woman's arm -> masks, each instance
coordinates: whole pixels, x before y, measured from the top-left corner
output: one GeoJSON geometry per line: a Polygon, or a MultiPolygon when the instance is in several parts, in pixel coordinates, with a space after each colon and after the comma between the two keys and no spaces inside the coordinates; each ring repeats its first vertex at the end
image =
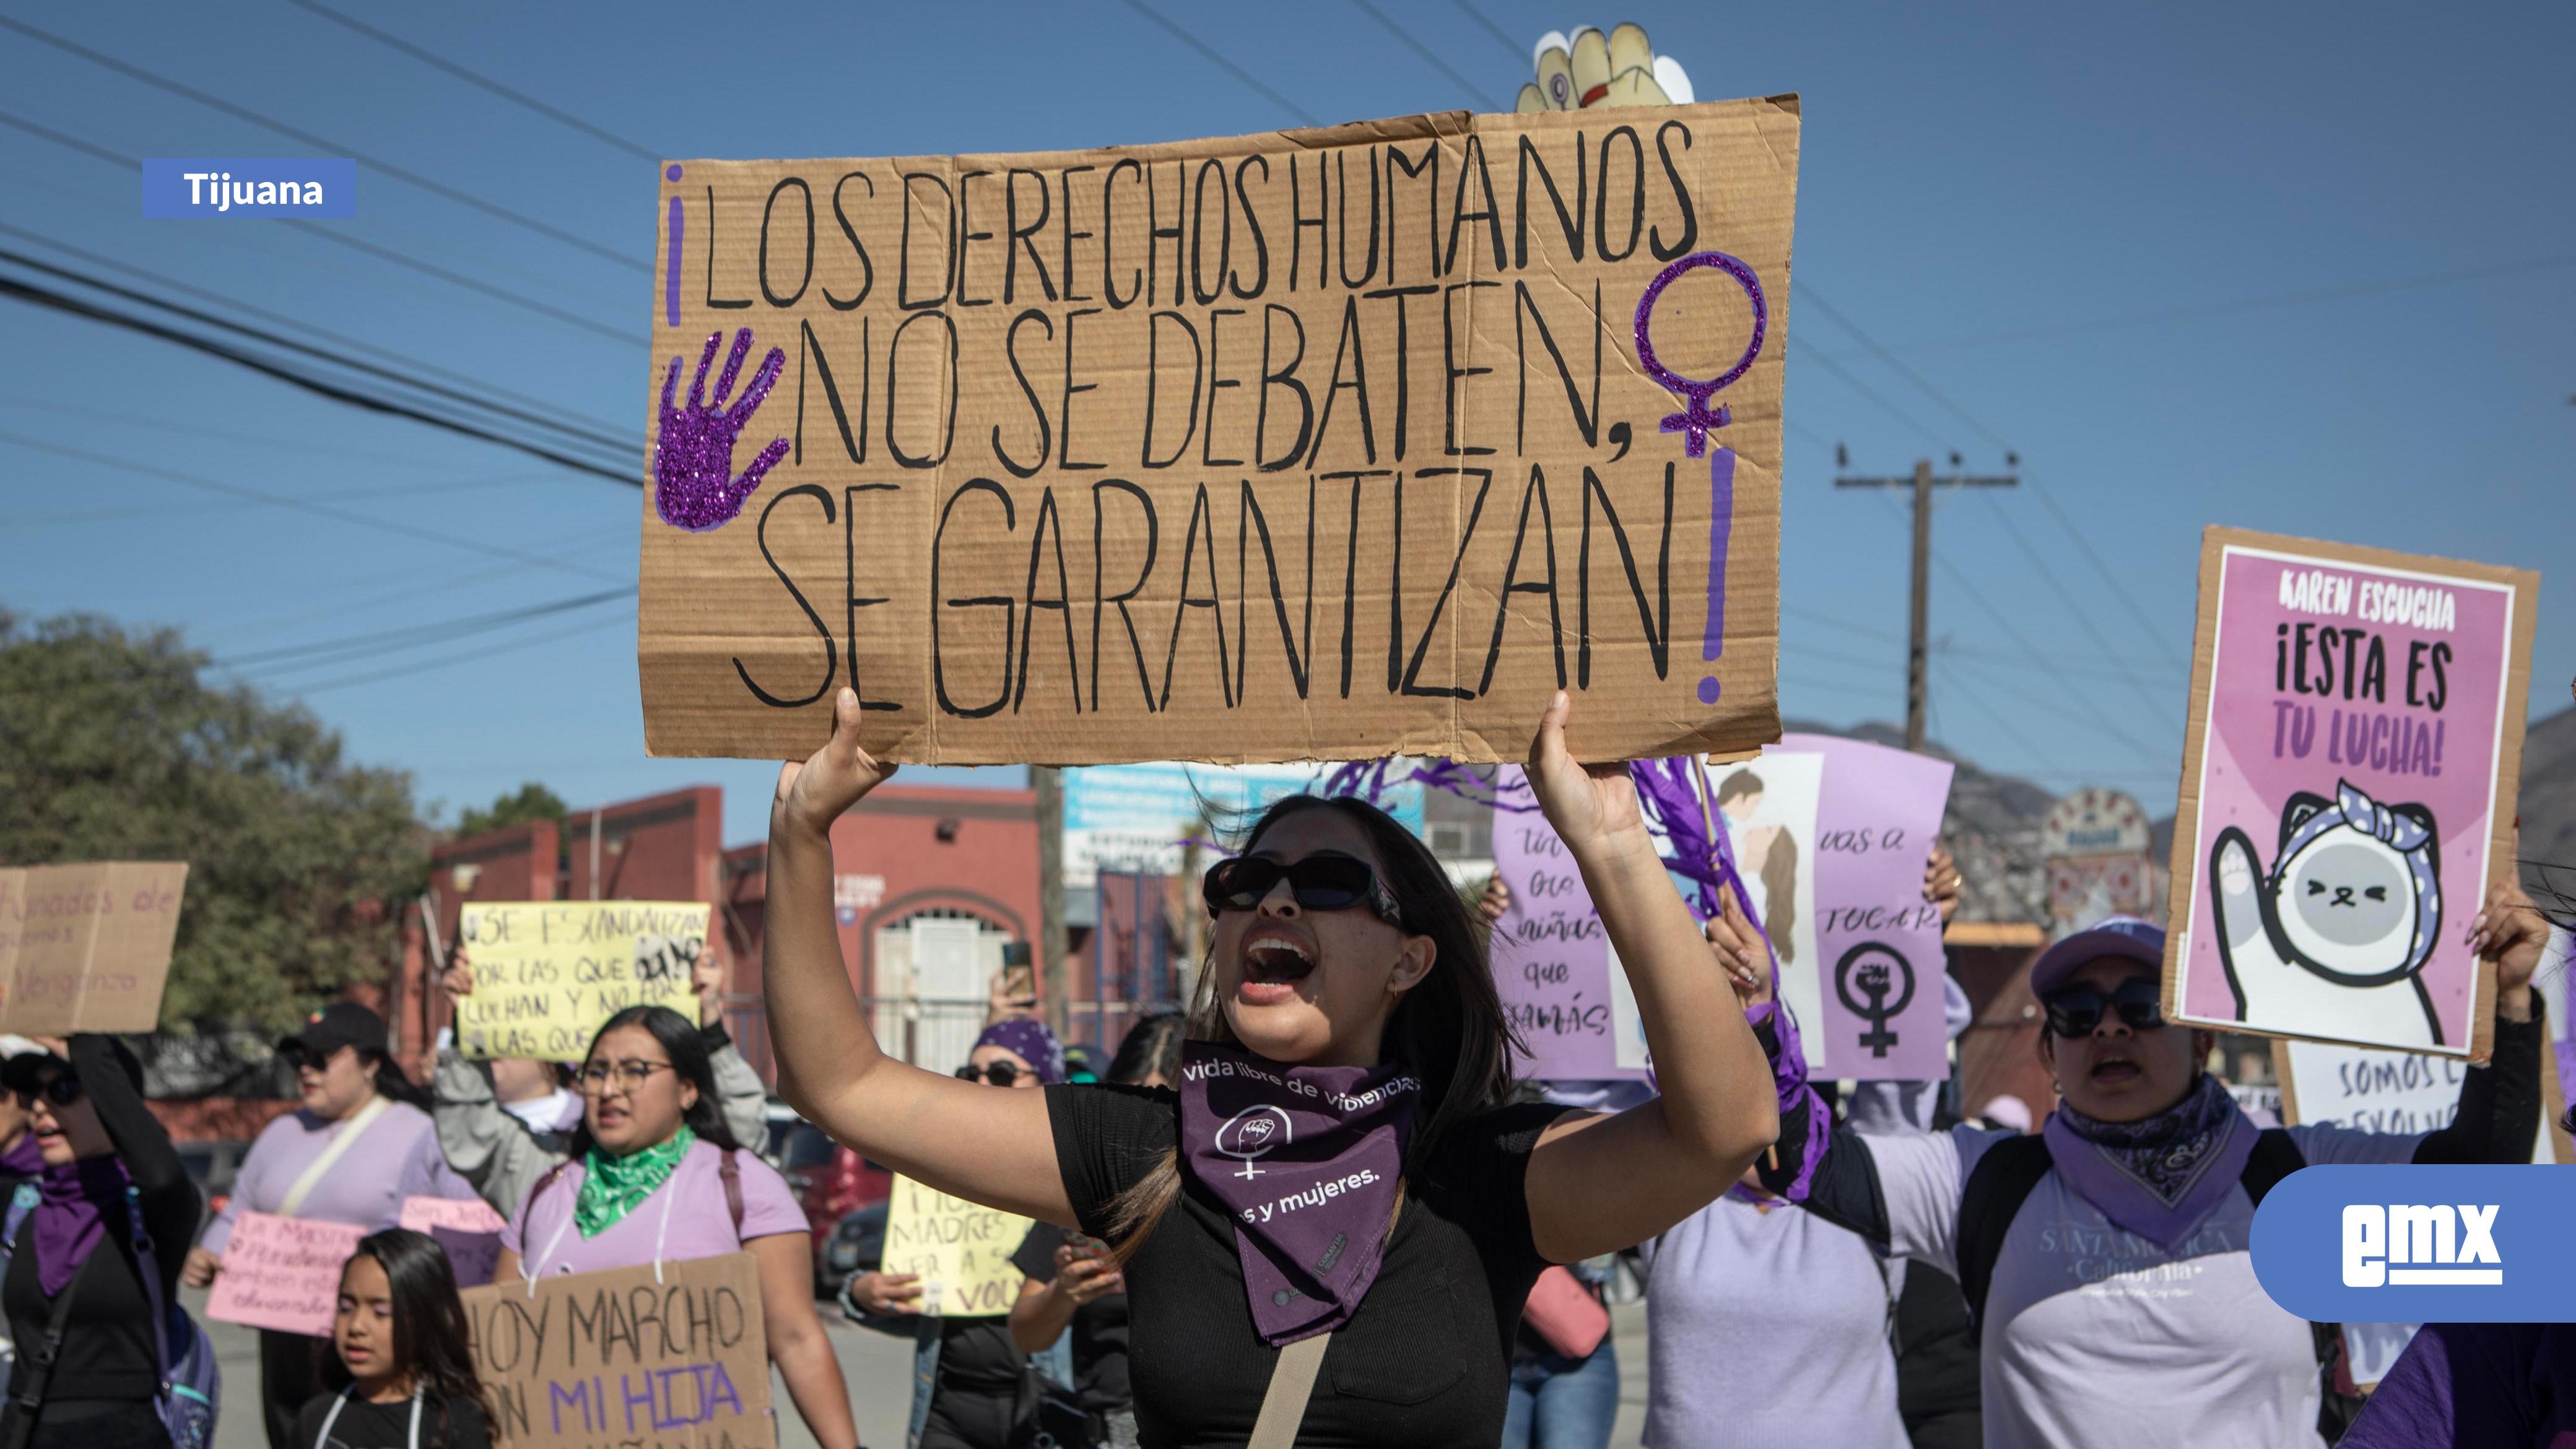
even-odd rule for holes
{"type": "Polygon", "coordinates": [[[1033,1275],[1024,1278],[1021,1294],[1008,1315],[1015,1344],[1025,1353],[1039,1353],[1051,1346],[1070,1323],[1078,1308],[1107,1293],[1123,1291],[1123,1277],[1114,1259],[1073,1254],[1069,1249],[1059,1249],[1056,1255],[1057,1274],[1043,1282],[1033,1275]]]}
{"type": "Polygon", "coordinates": [[[917,1181],[978,1203],[1067,1227],[1075,1221],[1056,1160],[1046,1092],[994,1090],[895,1061],[880,1049],[852,988],[833,916],[830,828],[893,769],[876,763],[857,743],[861,714],[855,694],[845,688],[836,699],[833,739],[803,764],[783,766],[772,811],[764,958],[764,992],[783,1097],[837,1140],[917,1181]]]}
{"type": "Polygon", "coordinates": [[[808,1430],[824,1449],[857,1449],[859,1442],[844,1378],[828,1337],[813,1306],[811,1240],[800,1232],[756,1237],[745,1245],[756,1258],[769,1351],[808,1430]]]}
{"type": "Polygon", "coordinates": [[[2491,890],[2485,908],[2471,923],[2470,943],[2495,965],[2498,984],[2492,1055],[2485,1068],[2472,1067],[2464,1075],[2458,1108],[2451,1123],[2418,1141],[2411,1160],[2418,1163],[2529,1163],[2541,1109],[2539,1056],[2546,1033],[2537,996],[2529,985],[2549,936],[2549,925],[2511,878],[2491,890]]]}
{"type": "Polygon", "coordinates": [[[1656,1067],[1660,1097],[1616,1116],[1561,1119],[1544,1133],[1531,1156],[1525,1186],[1535,1247],[1547,1261],[1569,1262],[1626,1247],[1662,1232],[1724,1192],[1778,1136],[1778,1116],[1770,1066],[1654,847],[1624,764],[1579,764],[1566,751],[1562,732],[1571,706],[1561,690],[1545,712],[1531,747],[1527,774],[1548,820],[1572,853],[1629,980],[1656,1067]]]}
{"type": "MultiPolygon", "coordinates": [[[[496,1103],[488,1063],[465,1059],[450,1039],[440,1041],[433,1074],[432,1118],[439,1150],[449,1168],[504,1217],[514,1214],[529,1187],[561,1157],[541,1146],[527,1127],[496,1103]]],[[[471,988],[471,968],[466,948],[459,943],[439,981],[449,999],[451,1019],[471,988]]]]}
{"type": "Polygon", "coordinates": [[[200,1197],[169,1137],[125,1072],[131,1055],[114,1038],[101,1034],[80,1034],[69,1039],[68,1059],[137,1191],[143,1220],[164,1278],[164,1292],[174,1288],[193,1240],[201,1210],[200,1197]]]}

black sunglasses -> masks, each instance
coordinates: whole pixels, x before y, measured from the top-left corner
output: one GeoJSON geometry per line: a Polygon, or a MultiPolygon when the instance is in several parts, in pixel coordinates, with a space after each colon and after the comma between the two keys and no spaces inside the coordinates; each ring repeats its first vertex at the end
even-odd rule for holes
{"type": "Polygon", "coordinates": [[[61,1071],[47,1076],[32,1089],[20,1089],[13,1092],[23,1107],[32,1107],[39,1097],[56,1107],[66,1107],[80,1101],[85,1093],[78,1077],[61,1071]]]}
{"type": "Polygon", "coordinates": [[[1205,872],[1202,894],[1211,913],[1254,910],[1285,878],[1299,907],[1310,910],[1333,911],[1365,906],[1390,925],[1403,928],[1402,909],[1368,863],[1350,855],[1321,852],[1288,864],[1263,856],[1247,856],[1220,862],[1205,872]]]}
{"type": "Polygon", "coordinates": [[[954,1074],[959,1079],[973,1081],[980,1079],[998,1087],[1012,1087],[1025,1072],[1010,1062],[995,1061],[980,1069],[970,1065],[957,1068],[954,1074]]]}
{"type": "Polygon", "coordinates": [[[2166,1025],[2161,1012],[2161,983],[2154,977],[2138,976],[2123,981],[2107,995],[2091,984],[2074,984],[2051,992],[2042,999],[2050,1032],[2061,1037],[2087,1036],[2095,1030],[2107,1008],[2116,1011],[2121,1020],[2133,1030],[2145,1030],[2166,1025]]]}

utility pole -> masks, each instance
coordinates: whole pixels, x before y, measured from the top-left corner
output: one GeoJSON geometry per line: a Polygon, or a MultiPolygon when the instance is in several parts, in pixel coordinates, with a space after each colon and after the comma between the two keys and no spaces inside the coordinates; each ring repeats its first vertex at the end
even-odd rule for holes
{"type": "Polygon", "coordinates": [[[1062,775],[1053,767],[1031,767],[1030,774],[1037,812],[1040,923],[1039,962],[1050,1027],[1062,1038],[1071,1026],[1068,974],[1066,968],[1067,937],[1065,892],[1062,865],[1063,814],[1062,775]]]}
{"type": "MultiPolygon", "coordinates": [[[[1928,589],[1933,491],[1936,487],[2017,487],[2016,475],[1969,475],[1959,472],[1961,456],[1953,452],[1949,459],[1953,473],[1936,477],[1930,459],[1917,459],[1910,477],[1837,476],[1836,488],[1910,488],[1912,495],[1912,543],[1905,749],[1920,750],[1925,741],[1928,681],[1928,589]]],[[[1847,465],[1848,453],[1837,445],[1837,464],[1847,465]]],[[[2017,455],[2007,454],[2007,465],[2017,466],[2017,455]]]]}

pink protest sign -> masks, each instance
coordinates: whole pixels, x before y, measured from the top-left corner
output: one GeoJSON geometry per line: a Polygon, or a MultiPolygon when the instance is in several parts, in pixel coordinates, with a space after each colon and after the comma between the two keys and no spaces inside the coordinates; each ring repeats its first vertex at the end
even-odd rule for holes
{"type": "Polygon", "coordinates": [[[288,1218],[246,1211],[235,1225],[208,1303],[207,1317],[248,1326],[325,1337],[331,1333],[341,1270],[366,1229],[358,1225],[288,1218]]]}
{"type": "MultiPolygon", "coordinates": [[[[1529,1055],[1515,1066],[1524,1075],[1541,1080],[1641,1079],[1648,1074],[1645,1041],[1625,979],[1571,855],[1539,812],[1497,809],[1493,829],[1495,870],[1510,892],[1511,908],[1494,924],[1488,951],[1492,970],[1506,1013],[1529,1055]]],[[[1505,767],[1497,776],[1497,790],[1506,800],[1530,798],[1519,767],[1505,767]]]]}
{"type": "Polygon", "coordinates": [[[2204,538],[2197,657],[2175,845],[2165,1004],[2180,1019],[2239,1030],[2453,1055],[2484,1055],[2493,987],[2464,941],[2490,880],[2507,867],[2526,702],[2526,666],[2539,580],[2529,572],[2213,528],[2204,538]]]}
{"type": "Polygon", "coordinates": [[[1925,861],[1938,838],[1954,769],[1947,761],[1837,737],[1791,734],[1749,764],[1720,770],[1716,791],[1748,888],[1772,903],[1766,920],[1777,950],[1787,943],[1805,959],[1782,959],[1782,996],[1798,1014],[1811,1073],[1849,1080],[1935,1080],[1949,1075],[1943,982],[1946,967],[1938,910],[1922,896],[1925,861]],[[1763,840],[1767,792],[1748,795],[1744,775],[1785,790],[1806,760],[1814,760],[1812,824],[1797,853],[1763,840]],[[1798,869],[1800,853],[1811,885],[1797,893],[1781,872],[1798,869]],[[1803,921],[1781,910],[1785,897],[1798,901],[1803,921]]]}
{"type": "Polygon", "coordinates": [[[398,1220],[401,1227],[431,1235],[448,1254],[459,1287],[479,1286],[492,1281],[506,1221],[483,1200],[412,1197],[404,1200],[398,1220]]]}

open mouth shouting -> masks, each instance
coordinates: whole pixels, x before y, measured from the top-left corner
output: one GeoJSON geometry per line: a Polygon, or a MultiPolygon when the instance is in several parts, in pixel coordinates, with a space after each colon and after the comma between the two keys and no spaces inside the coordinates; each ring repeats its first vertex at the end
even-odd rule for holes
{"type": "Polygon", "coordinates": [[[1299,985],[1313,975],[1316,965],[1314,944],[1298,933],[1278,924],[1265,924],[1249,930],[1241,948],[1241,968],[1237,991],[1238,999],[1247,1005],[1268,1005],[1284,1003],[1299,994],[1299,985]]]}
{"type": "Polygon", "coordinates": [[[2119,1086],[2135,1081],[2142,1075],[2142,1069],[2126,1055],[2115,1049],[2105,1053],[2093,1063],[2088,1073],[2089,1081],[2098,1086],[2119,1086]]]}

